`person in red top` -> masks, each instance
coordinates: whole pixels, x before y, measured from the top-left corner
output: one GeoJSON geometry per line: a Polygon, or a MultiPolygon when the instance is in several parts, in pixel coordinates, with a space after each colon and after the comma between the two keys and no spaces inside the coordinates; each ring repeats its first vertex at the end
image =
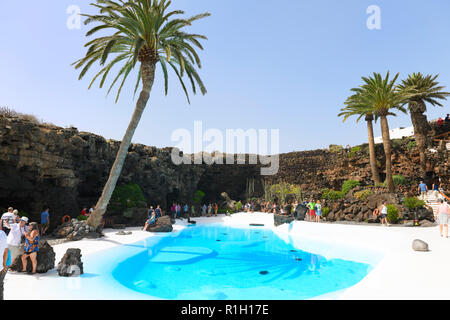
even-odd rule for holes
{"type": "Polygon", "coordinates": [[[444,121],[445,120],[440,117],[437,121],[437,126],[439,127],[443,125],[444,121]]]}
{"type": "Polygon", "coordinates": [[[81,210],[81,215],[86,216],[88,216],[87,209],[88,208],[83,208],[82,212],[81,210]]]}

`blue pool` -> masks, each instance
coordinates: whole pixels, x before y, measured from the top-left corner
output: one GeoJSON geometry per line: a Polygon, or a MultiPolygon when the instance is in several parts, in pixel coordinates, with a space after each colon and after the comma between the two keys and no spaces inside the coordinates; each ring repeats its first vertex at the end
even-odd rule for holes
{"type": "Polygon", "coordinates": [[[262,300],[293,299],[307,299],[334,292],[353,286],[364,278],[373,267],[368,264],[338,259],[328,260],[322,256],[299,250],[281,239],[269,229],[255,227],[249,228],[234,228],[221,225],[188,227],[176,235],[159,238],[157,242],[152,237],[135,247],[136,254],[118,263],[112,271],[112,277],[124,286],[134,291],[153,297],[168,299],[185,299],[189,300],[210,299],[218,300],[231,299],[241,300],[252,299],[262,300]]]}

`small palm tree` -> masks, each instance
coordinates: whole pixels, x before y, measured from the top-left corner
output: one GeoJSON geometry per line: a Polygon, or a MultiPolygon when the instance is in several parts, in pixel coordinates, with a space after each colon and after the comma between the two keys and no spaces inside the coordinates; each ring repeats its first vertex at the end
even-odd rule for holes
{"type": "Polygon", "coordinates": [[[204,49],[199,41],[207,38],[202,35],[186,33],[183,29],[195,21],[210,15],[209,13],[200,14],[187,19],[174,17],[185,13],[179,10],[167,11],[172,1],[162,0],[134,0],[122,1],[99,0],[91,5],[100,10],[98,15],[82,15],[87,17],[85,24],[99,23],[85,34],[89,37],[99,31],[111,31],[110,35],[96,38],[84,45],[88,48],[86,56],[74,63],[76,69],[83,67],[79,76],[80,80],[95,63],[99,63],[103,67],[94,77],[90,84],[89,88],[101,77],[99,87],[102,88],[112,68],[120,64],[122,65],[108,89],[108,94],[120,79],[120,85],[117,92],[116,102],[129,75],[139,64],[135,94],[142,83],[142,88],[130,123],[122,141],[110,174],[94,212],[88,220],[88,224],[94,227],[98,226],[105,212],[122,170],[132,138],[147,104],[155,78],[155,71],[158,64],[161,68],[164,76],[165,90],[166,96],[168,91],[168,67],[172,68],[179,80],[189,102],[189,95],[183,79],[186,74],[190,82],[195,95],[197,84],[202,94],[206,94],[206,89],[195,68],[201,68],[201,62],[195,48],[204,49]]]}
{"type": "Polygon", "coordinates": [[[360,95],[358,99],[360,105],[371,106],[374,115],[380,118],[381,129],[386,160],[386,184],[389,192],[394,192],[394,186],[392,172],[392,164],[391,143],[389,131],[389,127],[387,117],[391,115],[395,115],[392,110],[396,109],[406,113],[406,111],[402,106],[410,96],[410,92],[406,91],[398,90],[396,84],[399,74],[397,73],[392,80],[389,79],[390,75],[388,71],[386,77],[383,78],[380,73],[373,73],[373,77],[362,77],[364,84],[356,90],[360,95]]]}
{"type": "Polygon", "coordinates": [[[399,89],[404,91],[413,92],[407,102],[414,130],[415,139],[420,153],[420,173],[423,179],[426,174],[426,150],[428,146],[428,142],[427,139],[430,128],[427,118],[425,114],[426,110],[426,102],[434,106],[443,106],[438,100],[446,100],[450,93],[443,91],[446,87],[439,86],[439,82],[436,81],[438,75],[433,76],[429,75],[425,76],[420,73],[411,73],[406,80],[403,80],[401,85],[399,85],[399,89]]]}
{"type": "Polygon", "coordinates": [[[345,103],[345,107],[341,109],[341,113],[338,114],[339,117],[344,116],[343,123],[350,117],[355,115],[358,116],[356,122],[360,121],[363,116],[367,124],[368,132],[369,156],[372,175],[372,179],[374,182],[376,184],[381,182],[378,170],[376,159],[375,144],[374,139],[373,126],[373,122],[375,119],[373,111],[372,106],[368,105],[364,105],[361,101],[361,88],[355,88],[351,90],[356,93],[347,99],[345,103]]]}

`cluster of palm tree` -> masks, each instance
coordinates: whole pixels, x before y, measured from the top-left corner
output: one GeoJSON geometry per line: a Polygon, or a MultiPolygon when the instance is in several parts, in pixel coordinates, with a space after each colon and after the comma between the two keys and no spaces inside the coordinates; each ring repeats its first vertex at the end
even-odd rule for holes
{"type": "Polygon", "coordinates": [[[423,178],[426,173],[426,150],[428,146],[428,135],[430,128],[426,115],[426,103],[436,106],[443,106],[438,100],[445,100],[450,94],[442,90],[446,89],[436,81],[438,75],[433,76],[416,73],[410,74],[406,80],[397,85],[398,73],[391,79],[388,71],[386,76],[376,73],[369,77],[362,77],[363,84],[356,88],[351,89],[353,94],[347,98],[345,104],[338,116],[344,117],[344,123],[350,116],[357,116],[357,123],[363,116],[367,123],[369,143],[370,164],[374,183],[381,183],[377,165],[373,129],[373,121],[380,120],[383,143],[386,161],[385,165],[386,183],[389,192],[394,192],[394,187],[391,163],[391,142],[387,117],[396,115],[397,110],[404,113],[409,111],[413,125],[415,138],[420,155],[420,173],[423,178]]]}
{"type": "Polygon", "coordinates": [[[108,179],[105,185],[101,196],[87,223],[96,228],[100,223],[102,217],[106,210],[122,170],[132,138],[148,102],[155,78],[156,67],[160,66],[164,77],[165,91],[166,96],[168,91],[168,70],[172,69],[179,80],[189,103],[189,94],[183,79],[186,75],[195,94],[198,87],[202,94],[206,94],[206,89],[195,68],[201,68],[201,64],[197,49],[203,50],[200,40],[206,40],[205,36],[186,32],[184,28],[192,25],[194,21],[207,17],[210,13],[204,13],[188,18],[180,18],[185,13],[180,10],[169,11],[170,0],[99,0],[92,4],[100,13],[92,15],[83,14],[86,18],[85,24],[96,23],[94,27],[87,32],[86,36],[91,36],[100,31],[111,34],[100,36],[90,41],[85,45],[88,49],[85,56],[74,63],[76,69],[82,68],[79,76],[80,80],[96,62],[102,67],[91,82],[89,88],[100,78],[100,89],[113,68],[120,65],[119,71],[115,76],[109,88],[108,94],[116,83],[120,83],[117,93],[116,102],[127,79],[134,69],[137,69],[137,80],[134,92],[142,87],[132,118],[122,141],[108,179]]]}

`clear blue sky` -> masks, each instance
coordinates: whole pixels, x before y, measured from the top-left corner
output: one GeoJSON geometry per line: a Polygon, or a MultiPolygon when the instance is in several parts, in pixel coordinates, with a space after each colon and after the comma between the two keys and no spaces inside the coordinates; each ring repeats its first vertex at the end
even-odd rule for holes
{"type": "MultiPolygon", "coordinates": [[[[206,96],[196,95],[188,106],[173,73],[170,79],[169,96],[165,98],[160,74],[154,87],[149,104],[133,140],[134,142],[161,147],[173,145],[170,139],[173,130],[179,128],[192,129],[194,120],[203,120],[205,128],[231,129],[238,128],[280,128],[280,152],[324,148],[331,144],[354,145],[366,142],[366,128],[364,122],[357,125],[352,120],[344,124],[336,115],[349,93],[349,89],[360,84],[360,77],[374,72],[400,72],[404,78],[409,72],[440,73],[440,82],[450,88],[450,2],[446,0],[419,1],[415,0],[339,0],[289,0],[275,1],[255,0],[233,1],[209,0],[173,0],[173,8],[183,8],[188,15],[209,11],[212,16],[195,24],[192,30],[206,34],[209,38],[201,55],[203,62],[201,73],[209,91],[206,96]],[[368,30],[366,8],[374,4],[381,8],[382,30],[368,30]]],[[[69,30],[66,26],[68,5],[78,4],[84,12],[94,13],[87,0],[43,0],[39,1],[0,1],[1,48],[0,53],[0,105],[7,105],[21,112],[34,114],[40,118],[60,126],[74,125],[81,131],[93,132],[108,138],[120,140],[127,127],[135,102],[132,95],[134,80],[129,82],[118,103],[114,104],[114,95],[106,96],[106,91],[97,88],[87,89],[92,73],[82,81],[77,80],[78,74],[70,64],[84,55],[85,34],[88,29],[84,24],[80,30],[69,30]]],[[[391,127],[410,126],[410,121],[406,114],[389,120],[391,127]]],[[[435,118],[449,112],[448,101],[444,108],[429,108],[428,117],[435,118]]]]}

